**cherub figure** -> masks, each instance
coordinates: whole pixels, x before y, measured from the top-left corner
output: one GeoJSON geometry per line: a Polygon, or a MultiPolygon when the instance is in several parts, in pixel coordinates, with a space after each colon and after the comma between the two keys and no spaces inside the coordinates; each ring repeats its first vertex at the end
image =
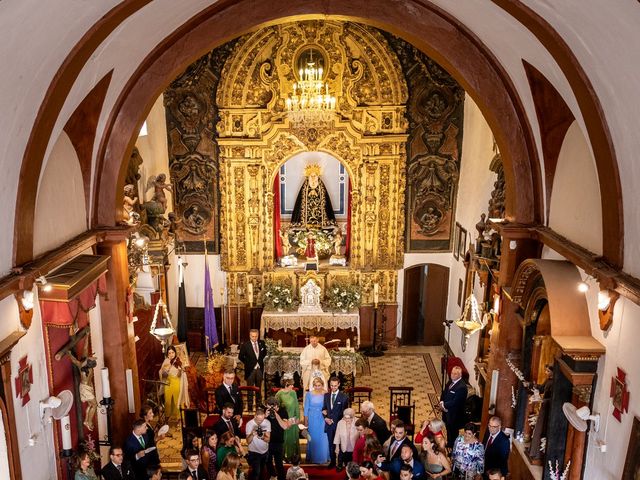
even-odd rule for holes
{"type": "Polygon", "coordinates": [[[284,256],[288,255],[290,251],[291,248],[291,244],[289,238],[289,234],[287,229],[283,227],[280,232],[280,236],[282,247],[282,252],[284,256]]]}
{"type": "Polygon", "coordinates": [[[79,384],[80,399],[82,403],[87,403],[87,406],[83,423],[88,430],[93,431],[93,423],[97,408],[97,402],[95,392],[93,379],[94,373],[93,368],[97,365],[96,356],[88,356],[89,340],[86,338],[84,346],[84,359],[78,359],[70,350],[68,354],[72,363],[77,367],[80,373],[80,386],[79,384]]]}
{"type": "Polygon", "coordinates": [[[134,185],[129,184],[124,187],[123,210],[123,219],[127,224],[132,225],[138,222],[139,216],[134,210],[134,206],[138,201],[138,197],[135,197],[134,185]]]}
{"type": "Polygon", "coordinates": [[[338,228],[334,236],[333,243],[334,252],[335,256],[341,256],[341,252],[343,239],[343,235],[341,229],[338,228]]]}
{"type": "Polygon", "coordinates": [[[146,192],[153,188],[154,192],[152,199],[152,201],[157,202],[161,204],[163,213],[166,211],[167,205],[167,198],[165,194],[165,190],[172,192],[172,184],[166,183],[166,176],[163,172],[157,176],[150,176],[147,182],[146,192]]]}

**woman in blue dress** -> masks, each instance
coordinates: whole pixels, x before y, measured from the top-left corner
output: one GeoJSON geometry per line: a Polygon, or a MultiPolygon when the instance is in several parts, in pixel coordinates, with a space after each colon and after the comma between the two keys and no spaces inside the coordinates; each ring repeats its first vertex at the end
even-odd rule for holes
{"type": "Polygon", "coordinates": [[[306,393],[304,405],[304,423],[308,428],[311,439],[307,445],[306,460],[307,463],[323,464],[329,462],[329,448],[327,436],[324,430],[325,423],[322,411],[324,400],[324,386],[321,378],[315,378],[312,383],[313,390],[306,393]]]}

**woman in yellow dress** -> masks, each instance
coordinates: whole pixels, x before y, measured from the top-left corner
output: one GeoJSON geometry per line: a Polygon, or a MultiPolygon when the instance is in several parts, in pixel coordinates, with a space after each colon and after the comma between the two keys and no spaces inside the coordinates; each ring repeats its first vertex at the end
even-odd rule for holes
{"type": "Polygon", "coordinates": [[[186,374],[183,374],[182,362],[178,356],[174,346],[169,346],[167,350],[167,356],[164,361],[159,372],[161,380],[165,383],[164,389],[165,407],[165,414],[167,419],[174,417],[179,415],[179,407],[184,406],[189,407],[188,391],[186,374]]]}

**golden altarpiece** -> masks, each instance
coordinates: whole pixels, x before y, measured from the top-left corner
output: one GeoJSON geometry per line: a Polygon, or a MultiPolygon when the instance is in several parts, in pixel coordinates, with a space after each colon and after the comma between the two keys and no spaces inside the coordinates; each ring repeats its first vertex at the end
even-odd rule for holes
{"type": "Polygon", "coordinates": [[[401,67],[378,30],[351,23],[311,21],[268,27],[240,39],[222,72],[216,100],[219,118],[217,125],[219,153],[221,205],[221,265],[227,276],[228,299],[230,304],[248,304],[250,290],[257,304],[265,284],[276,280],[290,285],[297,291],[311,277],[324,290],[338,279],[362,286],[364,303],[373,303],[373,284],[378,283],[380,303],[396,303],[397,272],[402,266],[404,246],[404,221],[407,126],[405,111],[408,93],[401,67]],[[325,152],[337,158],[347,170],[351,183],[350,255],[347,267],[324,267],[315,272],[279,267],[274,252],[274,217],[273,182],[281,165],[297,153],[311,151],[325,152]],[[322,59],[325,74],[323,80],[337,100],[335,112],[328,122],[311,127],[291,122],[286,110],[286,100],[299,80],[297,67],[301,57],[310,50],[322,59]]]}

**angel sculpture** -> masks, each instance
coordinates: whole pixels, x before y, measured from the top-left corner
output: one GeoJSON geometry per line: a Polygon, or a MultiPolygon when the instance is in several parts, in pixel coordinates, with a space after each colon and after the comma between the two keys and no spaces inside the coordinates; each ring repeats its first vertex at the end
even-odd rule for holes
{"type": "Polygon", "coordinates": [[[139,220],[139,214],[136,212],[134,212],[134,206],[138,201],[138,197],[135,197],[134,185],[129,184],[124,187],[123,210],[123,219],[127,224],[132,225],[136,224],[139,220]]]}
{"type": "Polygon", "coordinates": [[[167,204],[167,198],[165,194],[165,190],[172,192],[172,184],[166,183],[166,176],[163,172],[156,177],[152,175],[148,178],[145,192],[154,189],[154,193],[152,199],[153,202],[159,203],[162,207],[162,213],[166,212],[167,204]]]}

